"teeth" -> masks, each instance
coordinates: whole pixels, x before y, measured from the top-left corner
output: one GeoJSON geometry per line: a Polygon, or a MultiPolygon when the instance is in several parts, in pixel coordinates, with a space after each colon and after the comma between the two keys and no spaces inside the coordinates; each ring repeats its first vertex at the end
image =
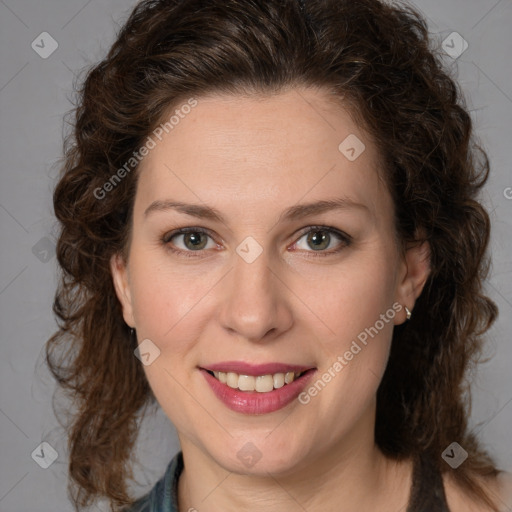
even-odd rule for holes
{"type": "Polygon", "coordinates": [[[233,372],[224,372],[214,371],[214,376],[221,382],[226,384],[233,389],[238,389],[242,391],[255,391],[263,393],[272,391],[274,389],[278,389],[282,387],[286,384],[290,384],[304,372],[295,372],[280,373],[257,376],[240,375],[233,372]]]}
{"type": "Polygon", "coordinates": [[[238,386],[239,376],[236,374],[232,372],[228,372],[230,373],[227,373],[227,378],[226,382],[229,387],[234,388],[238,388],[238,386]]]}
{"type": "Polygon", "coordinates": [[[255,380],[256,380],[254,376],[239,375],[238,378],[238,388],[242,391],[254,391],[255,389],[255,380]]]}
{"type": "Polygon", "coordinates": [[[273,390],[274,386],[273,376],[271,375],[266,375],[262,376],[259,376],[255,378],[255,390],[258,392],[268,392],[273,390]]]}
{"type": "Polygon", "coordinates": [[[285,375],[282,373],[278,373],[273,376],[273,387],[276,389],[283,387],[285,383],[285,375]]]}

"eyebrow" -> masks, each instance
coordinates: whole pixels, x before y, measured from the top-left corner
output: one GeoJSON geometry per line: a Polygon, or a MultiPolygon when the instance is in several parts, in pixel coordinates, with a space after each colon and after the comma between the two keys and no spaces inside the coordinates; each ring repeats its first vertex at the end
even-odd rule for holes
{"type": "MultiPolygon", "coordinates": [[[[371,213],[368,207],[362,203],[358,203],[348,198],[335,198],[337,199],[324,200],[303,204],[297,204],[285,210],[279,217],[277,222],[287,221],[299,219],[316,214],[320,214],[332,210],[338,210],[357,209],[371,213]]],[[[221,213],[216,209],[212,207],[204,205],[186,203],[170,200],[158,200],[151,203],[145,211],[143,216],[147,217],[151,212],[174,210],[184,214],[198,218],[207,219],[227,224],[221,213]]]]}

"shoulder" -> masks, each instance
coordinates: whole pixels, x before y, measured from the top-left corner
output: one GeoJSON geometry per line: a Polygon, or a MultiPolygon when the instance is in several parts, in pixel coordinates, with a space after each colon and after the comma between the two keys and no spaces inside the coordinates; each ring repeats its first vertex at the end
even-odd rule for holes
{"type": "MultiPolygon", "coordinates": [[[[467,494],[454,480],[449,474],[444,474],[443,481],[448,505],[451,512],[493,512],[490,508],[481,503],[475,502],[475,499],[467,494]]],[[[508,512],[512,506],[512,473],[502,472],[496,477],[490,478],[479,477],[478,481],[488,493],[491,498],[495,500],[497,506],[500,512],[508,512]]]]}

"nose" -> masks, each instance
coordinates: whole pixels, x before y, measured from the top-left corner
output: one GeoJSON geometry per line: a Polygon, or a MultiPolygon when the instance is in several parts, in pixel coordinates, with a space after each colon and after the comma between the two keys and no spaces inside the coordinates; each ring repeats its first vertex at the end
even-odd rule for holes
{"type": "Polygon", "coordinates": [[[256,260],[249,263],[235,253],[233,260],[234,267],[225,278],[222,295],[219,319],[223,328],[239,338],[254,342],[262,343],[274,339],[291,328],[293,321],[292,311],[290,303],[291,293],[284,282],[283,276],[270,267],[271,263],[267,255],[268,251],[264,250],[256,260]]]}

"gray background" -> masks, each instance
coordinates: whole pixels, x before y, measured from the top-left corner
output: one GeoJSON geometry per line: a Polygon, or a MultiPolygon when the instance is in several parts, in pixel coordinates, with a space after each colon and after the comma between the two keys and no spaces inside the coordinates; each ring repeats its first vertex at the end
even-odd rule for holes
{"type": "MultiPolygon", "coordinates": [[[[51,196],[62,146],[63,116],[69,110],[74,77],[80,69],[101,59],[113,41],[115,32],[137,2],[124,0],[0,0],[0,57],[1,61],[0,100],[1,121],[0,126],[1,162],[0,223],[2,231],[0,285],[1,332],[0,451],[0,512],[72,511],[66,493],[67,452],[65,435],[55,420],[51,399],[55,385],[43,363],[43,345],[55,329],[51,308],[56,282],[56,262],[54,254],[55,224],[52,215],[51,196]],[[58,459],[45,470],[30,456],[44,440],[58,452],[58,459]],[[59,43],[56,51],[44,60],[31,46],[33,40],[41,46],[39,35],[46,31],[59,43]]],[[[512,124],[512,35],[512,4],[510,0],[417,0],[413,3],[427,16],[431,31],[440,44],[454,30],[463,36],[470,46],[459,58],[445,58],[465,91],[476,129],[491,157],[492,171],[483,199],[491,214],[493,268],[486,290],[500,307],[500,317],[490,332],[486,353],[492,359],[481,366],[473,378],[474,402],[472,420],[486,445],[502,467],[512,471],[512,390],[511,379],[512,347],[509,334],[512,327],[512,210],[511,138],[512,124]]],[[[136,452],[144,466],[136,470],[140,483],[133,491],[145,493],[162,474],[169,460],[178,449],[174,429],[160,409],[144,422],[136,452]]],[[[49,40],[45,39],[43,52],[51,49],[49,40]]],[[[95,510],[108,510],[101,503],[95,510]]]]}

